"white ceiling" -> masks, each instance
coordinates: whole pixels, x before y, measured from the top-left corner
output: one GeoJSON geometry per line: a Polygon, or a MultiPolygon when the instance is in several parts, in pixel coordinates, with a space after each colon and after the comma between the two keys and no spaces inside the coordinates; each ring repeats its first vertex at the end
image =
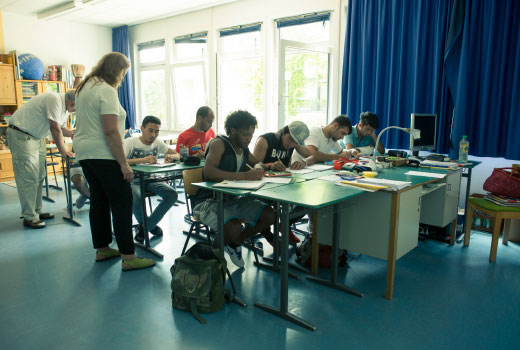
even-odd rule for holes
{"type": "Polygon", "coordinates": [[[115,27],[122,25],[133,25],[154,20],[236,1],[239,0],[0,0],[0,8],[3,12],[7,12],[38,17],[43,21],[53,20],[57,19],[81,23],[115,27]],[[41,18],[45,12],[53,14],[49,17],[41,18]]]}

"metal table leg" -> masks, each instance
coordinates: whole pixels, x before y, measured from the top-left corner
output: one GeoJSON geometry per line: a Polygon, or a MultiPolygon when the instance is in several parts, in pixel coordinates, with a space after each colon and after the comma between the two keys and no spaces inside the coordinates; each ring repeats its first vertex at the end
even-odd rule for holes
{"type": "Polygon", "coordinates": [[[263,310],[273,314],[279,317],[294,323],[309,330],[316,331],[316,326],[293,314],[288,311],[288,259],[289,227],[289,219],[290,213],[289,208],[289,204],[285,203],[282,203],[282,236],[281,259],[281,267],[280,276],[281,280],[280,287],[280,307],[278,308],[262,303],[256,301],[255,306],[263,310]]]}
{"type": "Polygon", "coordinates": [[[47,166],[47,162],[45,157],[45,176],[44,180],[45,186],[45,196],[42,196],[42,199],[51,202],[55,203],[55,200],[49,197],[49,186],[48,179],[47,166]]]}
{"type": "Polygon", "coordinates": [[[144,244],[142,244],[137,242],[133,243],[138,247],[147,251],[155,255],[161,259],[163,259],[163,255],[151,247],[150,246],[148,227],[148,223],[146,207],[146,201],[145,194],[146,196],[145,187],[144,174],[140,173],[139,176],[140,185],[141,203],[143,215],[143,222],[144,240],[144,244]]]}
{"type": "MultiPolygon", "coordinates": [[[[64,220],[73,224],[77,226],[81,226],[81,223],[74,219],[74,214],[73,209],[71,183],[70,168],[71,164],[70,160],[67,156],[65,159],[66,167],[66,181],[64,182],[65,186],[66,199],[67,203],[67,208],[69,216],[64,216],[63,218],[64,220]]],[[[62,157],[62,169],[64,164],[64,159],[62,157]]]]}
{"type": "Polygon", "coordinates": [[[339,214],[340,206],[339,204],[334,205],[333,222],[333,226],[331,266],[331,271],[330,280],[325,279],[313,276],[307,276],[307,279],[312,282],[314,282],[339,290],[359,297],[363,297],[363,294],[353,289],[341,284],[337,283],[338,262],[339,240],[340,218],[339,214]]]}

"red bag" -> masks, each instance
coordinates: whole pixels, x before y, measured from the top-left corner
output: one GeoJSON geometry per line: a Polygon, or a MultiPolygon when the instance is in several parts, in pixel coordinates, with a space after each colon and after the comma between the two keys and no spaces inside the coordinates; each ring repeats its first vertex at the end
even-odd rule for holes
{"type": "Polygon", "coordinates": [[[483,189],[494,194],[511,197],[520,197],[520,179],[514,176],[511,170],[513,168],[494,168],[494,169],[490,177],[487,178],[483,186],[483,189]]]}
{"type": "MultiPolygon", "coordinates": [[[[296,261],[301,264],[307,267],[310,267],[312,263],[312,237],[307,237],[298,247],[296,251],[297,258],[296,261]]],[[[331,259],[332,247],[328,245],[319,244],[319,251],[318,266],[321,268],[331,268],[331,259]]],[[[346,250],[340,249],[338,253],[338,266],[345,267],[347,264],[347,255],[346,250]]]]}

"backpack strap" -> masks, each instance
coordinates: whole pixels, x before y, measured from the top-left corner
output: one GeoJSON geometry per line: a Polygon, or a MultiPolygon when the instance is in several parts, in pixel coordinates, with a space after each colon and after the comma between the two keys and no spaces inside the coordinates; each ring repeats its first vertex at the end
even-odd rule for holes
{"type": "Polygon", "coordinates": [[[226,272],[230,281],[233,292],[232,295],[236,295],[236,289],[230,273],[226,263],[222,260],[225,258],[218,253],[223,253],[219,250],[221,249],[212,248],[213,253],[217,259],[221,264],[221,266],[226,266],[225,271],[222,268],[222,273],[223,281],[225,281],[225,276],[226,272]]]}
{"type": "Polygon", "coordinates": [[[207,322],[199,313],[197,307],[195,298],[190,298],[190,310],[193,316],[202,324],[206,324],[207,322]]]}

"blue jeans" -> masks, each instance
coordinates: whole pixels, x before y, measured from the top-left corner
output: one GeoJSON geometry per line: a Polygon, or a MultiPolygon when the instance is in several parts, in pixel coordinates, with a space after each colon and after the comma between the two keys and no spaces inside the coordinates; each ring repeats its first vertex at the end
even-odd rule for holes
{"type": "MultiPolygon", "coordinates": [[[[163,199],[148,218],[148,230],[153,230],[173,204],[177,201],[178,195],[176,191],[170,186],[162,182],[158,182],[156,183],[150,183],[145,185],[145,190],[161,197],[163,199]]],[[[133,205],[133,213],[139,223],[143,224],[143,209],[141,204],[140,185],[137,183],[132,183],[133,205]]]]}

